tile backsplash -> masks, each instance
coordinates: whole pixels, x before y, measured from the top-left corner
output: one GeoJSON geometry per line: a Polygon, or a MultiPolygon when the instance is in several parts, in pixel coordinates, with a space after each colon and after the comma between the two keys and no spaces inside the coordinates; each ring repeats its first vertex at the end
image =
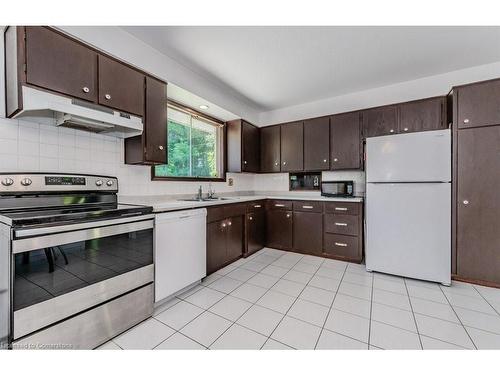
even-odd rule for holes
{"type": "MultiPolygon", "coordinates": [[[[151,169],[147,166],[136,166],[124,164],[124,144],[123,139],[77,130],[0,117],[0,172],[52,172],[98,174],[114,176],[118,177],[119,181],[120,195],[143,195],[182,194],[195,193],[200,183],[192,182],[151,181],[151,169]]],[[[254,175],[246,174],[228,174],[228,178],[233,178],[233,186],[228,186],[227,182],[221,182],[213,183],[216,192],[228,192],[253,190],[254,180],[254,175]]],[[[202,183],[205,192],[209,183],[202,183]]]]}
{"type": "MultiPolygon", "coordinates": [[[[119,179],[120,195],[131,195],[195,194],[200,183],[181,181],[151,181],[151,171],[149,166],[124,165],[124,144],[123,139],[77,130],[0,117],[0,172],[50,172],[96,174],[115,176],[119,179]]],[[[264,174],[234,174],[228,173],[227,177],[233,179],[233,186],[229,186],[227,182],[218,182],[211,184],[217,192],[260,191],[288,191],[289,183],[287,173],[264,174]]],[[[322,172],[322,180],[355,180],[355,194],[364,194],[365,172],[352,171],[322,172]]],[[[201,183],[206,192],[209,183],[201,183]]]]}

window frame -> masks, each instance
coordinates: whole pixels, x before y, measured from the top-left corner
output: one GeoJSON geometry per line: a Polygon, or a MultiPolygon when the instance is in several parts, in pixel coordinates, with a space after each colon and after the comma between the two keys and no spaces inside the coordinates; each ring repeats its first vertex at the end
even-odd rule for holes
{"type": "MultiPolygon", "coordinates": [[[[166,105],[174,107],[179,110],[186,112],[191,115],[204,119],[217,124],[221,125],[221,134],[222,138],[221,143],[223,149],[221,157],[222,157],[220,177],[204,177],[182,176],[155,176],[155,165],[151,166],[151,181],[178,181],[221,182],[226,182],[227,162],[227,124],[219,119],[212,117],[201,112],[170,99],[169,98],[166,105]]],[[[167,146],[167,153],[168,151],[168,144],[167,146]]],[[[168,133],[168,127],[167,129],[167,135],[168,133]]]]}

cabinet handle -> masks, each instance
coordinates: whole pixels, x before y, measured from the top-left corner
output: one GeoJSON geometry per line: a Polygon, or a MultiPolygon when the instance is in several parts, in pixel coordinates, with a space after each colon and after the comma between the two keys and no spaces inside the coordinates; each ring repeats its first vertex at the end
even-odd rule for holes
{"type": "Polygon", "coordinates": [[[464,200],[463,203],[464,205],[468,205],[469,203],[469,201],[468,200],[464,200]]]}
{"type": "Polygon", "coordinates": [[[303,205],[302,208],[307,209],[313,209],[313,206],[307,205],[303,205]]]}
{"type": "Polygon", "coordinates": [[[82,90],[84,93],[89,93],[90,89],[87,87],[83,87],[82,90]]]}
{"type": "Polygon", "coordinates": [[[245,166],[247,163],[246,159],[244,162],[245,166]]]}
{"type": "Polygon", "coordinates": [[[405,133],[406,132],[409,130],[406,126],[404,129],[405,133]]]}
{"type": "Polygon", "coordinates": [[[327,163],[327,159],[323,159],[323,163],[327,163]]]}
{"type": "Polygon", "coordinates": [[[342,247],[347,247],[347,244],[345,243],[335,242],[335,244],[334,242],[335,246],[342,247]]]}
{"type": "Polygon", "coordinates": [[[347,226],[348,224],[347,223],[335,222],[335,225],[338,226],[347,226]]]}
{"type": "Polygon", "coordinates": [[[338,158],[334,158],[333,161],[336,162],[338,161],[338,158]]]}
{"type": "Polygon", "coordinates": [[[283,165],[286,165],[286,161],[285,162],[284,160],[283,165]]]}
{"type": "Polygon", "coordinates": [[[278,207],[285,207],[285,205],[283,204],[276,204],[273,206],[278,207]]]}
{"type": "Polygon", "coordinates": [[[254,204],[254,208],[261,208],[261,205],[259,204],[255,205],[254,204]]]}
{"type": "Polygon", "coordinates": [[[226,226],[226,224],[224,221],[221,226],[223,228],[227,227],[226,226]]]}
{"type": "Polygon", "coordinates": [[[290,214],[286,214],[286,217],[289,218],[292,216],[290,214]]]}
{"type": "Polygon", "coordinates": [[[109,94],[105,94],[105,98],[106,100],[110,100],[111,99],[111,95],[109,94]]]}
{"type": "Polygon", "coordinates": [[[469,123],[469,119],[464,119],[463,122],[464,123],[466,124],[469,123]]]}
{"type": "Polygon", "coordinates": [[[228,221],[227,225],[230,226],[232,225],[232,222],[230,221],[228,221]]]}
{"type": "Polygon", "coordinates": [[[277,162],[275,162],[275,166],[278,166],[280,164],[277,162]]]}
{"type": "Polygon", "coordinates": [[[347,211],[347,208],[343,207],[335,207],[335,210],[340,211],[347,211]]]}
{"type": "Polygon", "coordinates": [[[249,220],[252,221],[253,219],[253,217],[251,216],[249,216],[249,220]]]}
{"type": "Polygon", "coordinates": [[[390,133],[394,133],[394,129],[390,129],[390,133]]]}
{"type": "Polygon", "coordinates": [[[158,146],[159,150],[164,150],[164,146],[160,145],[158,146]]]}

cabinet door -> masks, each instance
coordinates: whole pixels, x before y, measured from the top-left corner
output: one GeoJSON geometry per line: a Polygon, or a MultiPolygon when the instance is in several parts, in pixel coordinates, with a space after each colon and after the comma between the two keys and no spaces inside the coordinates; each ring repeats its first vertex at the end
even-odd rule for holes
{"type": "Polygon", "coordinates": [[[458,100],[458,128],[465,128],[496,125],[500,125],[500,80],[495,80],[458,88],[457,90],[458,100]]]}
{"type": "Polygon", "coordinates": [[[442,129],[447,127],[445,120],[445,98],[440,97],[430,99],[405,103],[400,105],[400,122],[399,127],[400,133],[425,131],[442,129]]]}
{"type": "Polygon", "coordinates": [[[261,133],[261,172],[280,172],[280,126],[271,126],[269,127],[264,127],[260,129],[261,133]]]}
{"type": "Polygon", "coordinates": [[[167,164],[167,87],[164,83],[146,76],[146,101],[144,123],[144,130],[146,158],[146,162],[167,164]]]}
{"type": "Polygon", "coordinates": [[[250,255],[255,252],[263,248],[265,244],[265,214],[264,210],[257,210],[257,211],[246,214],[246,222],[247,244],[247,255],[250,255]]]}
{"type": "Polygon", "coordinates": [[[292,249],[293,231],[293,219],[291,211],[275,210],[266,210],[266,242],[268,247],[283,249],[292,249]]]}
{"type": "Polygon", "coordinates": [[[327,117],[320,118],[304,121],[304,170],[306,171],[329,170],[329,151],[330,147],[329,142],[329,118],[327,117]]]}
{"type": "Polygon", "coordinates": [[[28,27],[26,29],[26,77],[27,83],[74,97],[95,102],[97,101],[97,53],[78,43],[44,27],[28,27]]]}
{"type": "Polygon", "coordinates": [[[307,254],[318,255],[322,255],[322,240],[323,228],[322,219],[323,215],[321,213],[305,212],[293,212],[293,244],[294,250],[307,254]]]}
{"type": "Polygon", "coordinates": [[[226,221],[222,220],[207,224],[207,274],[213,273],[220,268],[225,264],[227,258],[226,249],[226,230],[227,226],[226,221]]]}
{"type": "Polygon", "coordinates": [[[242,146],[242,172],[260,172],[260,133],[258,128],[242,120],[242,140],[241,138],[242,146]]]}
{"type": "Polygon", "coordinates": [[[335,115],[330,118],[330,143],[331,151],[330,155],[331,161],[331,170],[356,169],[362,169],[361,155],[360,112],[353,112],[343,114],[335,115]]]}
{"type": "Polygon", "coordinates": [[[458,131],[458,167],[457,176],[458,180],[457,201],[457,274],[462,277],[477,280],[487,281],[500,284],[500,233],[499,229],[500,217],[500,194],[498,190],[500,183],[500,126],[468,129],[458,131]]]}
{"type": "Polygon", "coordinates": [[[144,114],[144,94],[145,76],[141,73],[121,63],[101,55],[99,55],[99,104],[111,107],[121,111],[141,116],[144,114]]]}
{"type": "Polygon", "coordinates": [[[292,123],[281,125],[281,172],[296,171],[301,171],[304,169],[303,158],[303,122],[296,122],[292,123]]]}
{"type": "Polygon", "coordinates": [[[363,123],[363,128],[364,136],[370,137],[394,134],[398,134],[398,129],[397,106],[386,106],[367,110],[362,113],[363,123]]]}
{"type": "Polygon", "coordinates": [[[227,247],[226,263],[233,261],[241,257],[243,253],[244,242],[243,221],[243,216],[236,216],[230,218],[226,220],[227,224],[227,235],[226,239],[227,247]]]}

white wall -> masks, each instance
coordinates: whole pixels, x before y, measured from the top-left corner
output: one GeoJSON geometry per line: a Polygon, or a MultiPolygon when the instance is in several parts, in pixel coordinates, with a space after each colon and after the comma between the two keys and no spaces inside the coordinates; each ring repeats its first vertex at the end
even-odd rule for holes
{"type": "Polygon", "coordinates": [[[500,62],[483,65],[419,79],[373,89],[325,99],[317,101],[261,113],[259,117],[259,125],[264,126],[284,122],[344,112],[377,106],[448,94],[453,86],[489,79],[500,78],[500,62]]]}

